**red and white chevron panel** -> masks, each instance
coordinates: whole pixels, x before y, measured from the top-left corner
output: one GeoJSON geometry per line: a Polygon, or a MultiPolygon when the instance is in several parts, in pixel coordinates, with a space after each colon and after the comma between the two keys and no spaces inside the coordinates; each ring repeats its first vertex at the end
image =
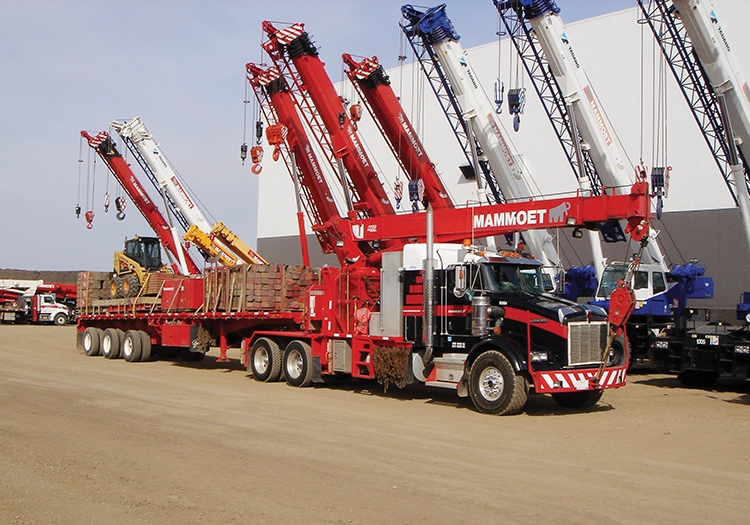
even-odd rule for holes
{"type": "Polygon", "coordinates": [[[277,66],[273,66],[268,69],[258,76],[259,83],[264,86],[269,84],[280,77],[281,77],[281,73],[277,66]]]}
{"type": "Polygon", "coordinates": [[[92,138],[88,141],[90,146],[94,148],[95,148],[103,142],[108,138],[108,133],[105,131],[100,131],[96,136],[92,138]]]}
{"type": "Polygon", "coordinates": [[[366,58],[359,64],[355,70],[355,75],[357,79],[363,80],[367,79],[379,66],[379,63],[377,57],[373,57],[371,58],[366,58]]]}
{"type": "MultiPolygon", "coordinates": [[[[566,392],[584,390],[590,389],[590,380],[595,377],[599,371],[596,369],[581,371],[546,371],[533,373],[536,393],[566,392]]],[[[622,386],[626,383],[626,377],[627,373],[625,368],[611,369],[605,370],[600,382],[601,388],[614,388],[622,386]]]]}
{"type": "Polygon", "coordinates": [[[286,45],[303,34],[304,30],[304,23],[296,23],[286,29],[280,30],[276,33],[276,39],[280,44],[286,45]]]}

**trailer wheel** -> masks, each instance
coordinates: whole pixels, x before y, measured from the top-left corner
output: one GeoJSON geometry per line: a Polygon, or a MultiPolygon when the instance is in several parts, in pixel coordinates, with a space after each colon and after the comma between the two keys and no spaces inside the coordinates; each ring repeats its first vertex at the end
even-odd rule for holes
{"type": "Polygon", "coordinates": [[[90,356],[96,356],[100,355],[100,342],[102,333],[100,329],[92,327],[87,327],[84,332],[82,339],[82,344],[85,355],[90,356]]]}
{"type": "Polygon", "coordinates": [[[586,391],[552,394],[553,400],[559,405],[566,408],[583,409],[592,407],[596,405],[603,395],[603,390],[592,390],[586,391]]]}
{"type": "Polygon", "coordinates": [[[263,382],[273,382],[278,381],[281,375],[282,361],[282,353],[278,344],[274,341],[268,338],[259,338],[253,345],[248,362],[248,369],[256,380],[263,382]]]}
{"type": "Polygon", "coordinates": [[[58,313],[54,318],[53,321],[55,325],[59,326],[63,326],[67,324],[68,320],[68,316],[62,313],[58,313]]]}
{"type": "Polygon", "coordinates": [[[528,382],[525,377],[515,373],[510,362],[504,355],[497,351],[488,351],[481,354],[472,365],[469,374],[469,391],[473,404],[480,412],[499,415],[511,415],[520,412],[526,403],[528,396],[528,382]]]}
{"type": "Polygon", "coordinates": [[[122,343],[120,335],[116,329],[108,328],[104,332],[101,342],[101,352],[104,357],[108,359],[116,359],[120,357],[122,343]]]}
{"type": "Polygon", "coordinates": [[[284,373],[288,384],[292,386],[301,387],[306,387],[312,385],[312,355],[310,345],[300,340],[296,340],[289,343],[286,348],[284,354],[284,373]]]}
{"type": "Polygon", "coordinates": [[[151,338],[148,333],[144,331],[140,331],[141,341],[141,350],[140,361],[147,361],[151,358],[152,348],[151,338]]]}
{"type": "Polygon", "coordinates": [[[125,360],[129,362],[135,362],[141,359],[141,337],[139,331],[135,330],[130,330],[125,333],[122,348],[122,355],[125,360]]]}

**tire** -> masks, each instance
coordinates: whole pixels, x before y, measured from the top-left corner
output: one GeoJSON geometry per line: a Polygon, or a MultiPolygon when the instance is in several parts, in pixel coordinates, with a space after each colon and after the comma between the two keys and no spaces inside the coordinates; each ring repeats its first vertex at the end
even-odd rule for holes
{"type": "Polygon", "coordinates": [[[152,347],[151,338],[149,334],[144,331],[140,331],[141,339],[141,350],[140,361],[147,361],[151,358],[152,347]]]}
{"type": "Polygon", "coordinates": [[[82,345],[85,356],[96,356],[100,355],[100,344],[102,335],[102,331],[98,328],[90,327],[85,329],[82,338],[82,345]]]}
{"type": "Polygon", "coordinates": [[[284,351],[283,364],[286,381],[289,385],[297,387],[309,387],[312,383],[312,355],[310,345],[300,340],[296,340],[289,343],[284,351]]]}
{"type": "Polygon", "coordinates": [[[62,313],[58,313],[54,318],[53,321],[56,326],[63,326],[67,324],[68,320],[68,316],[62,313]]]}
{"type": "Polygon", "coordinates": [[[101,354],[108,359],[116,359],[120,357],[122,345],[122,340],[117,329],[110,328],[105,330],[101,342],[101,354]]]}
{"type": "MultiPolygon", "coordinates": [[[[631,355],[629,351],[626,352],[625,339],[621,333],[620,335],[616,336],[612,343],[607,361],[607,367],[615,367],[622,366],[629,361],[627,357],[631,355]]],[[[632,362],[628,363],[632,365],[632,362]]]]}
{"type": "Polygon", "coordinates": [[[583,409],[590,408],[596,405],[603,395],[603,390],[591,390],[589,391],[573,392],[552,394],[553,400],[559,405],[566,408],[583,409]]]}
{"type": "Polygon", "coordinates": [[[130,330],[125,333],[122,348],[122,357],[129,362],[136,362],[140,360],[141,354],[141,339],[140,332],[136,330],[130,330]]]}
{"type": "Polygon", "coordinates": [[[131,274],[123,278],[122,285],[122,297],[128,298],[137,296],[140,290],[140,282],[137,275],[131,274]]]}
{"type": "Polygon", "coordinates": [[[471,400],[478,411],[489,414],[502,415],[510,415],[519,413],[526,403],[528,396],[528,382],[524,376],[516,374],[509,360],[501,353],[493,350],[482,353],[474,362],[469,373],[469,392],[471,400]]]}
{"type": "Polygon", "coordinates": [[[116,275],[112,277],[110,285],[110,298],[123,298],[123,278],[116,275]]]}
{"type": "Polygon", "coordinates": [[[273,340],[266,338],[260,338],[253,343],[248,362],[248,370],[256,380],[263,382],[274,382],[278,381],[281,375],[282,361],[282,352],[278,344],[273,340]]]}

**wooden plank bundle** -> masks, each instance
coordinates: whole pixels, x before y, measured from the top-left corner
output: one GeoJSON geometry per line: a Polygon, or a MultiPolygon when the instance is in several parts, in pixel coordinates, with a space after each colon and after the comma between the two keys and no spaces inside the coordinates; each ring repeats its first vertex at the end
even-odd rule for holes
{"type": "Polygon", "coordinates": [[[218,267],[207,270],[205,277],[205,306],[208,311],[254,311],[263,310],[286,311],[302,311],[305,306],[305,291],[310,284],[320,283],[320,274],[317,268],[293,265],[265,264],[257,264],[251,265],[244,264],[227,268],[218,267]]]}
{"type": "Polygon", "coordinates": [[[111,274],[108,272],[98,272],[84,271],[78,273],[77,286],[77,293],[76,304],[78,308],[84,308],[90,305],[95,301],[110,297],[110,288],[111,274]]]}

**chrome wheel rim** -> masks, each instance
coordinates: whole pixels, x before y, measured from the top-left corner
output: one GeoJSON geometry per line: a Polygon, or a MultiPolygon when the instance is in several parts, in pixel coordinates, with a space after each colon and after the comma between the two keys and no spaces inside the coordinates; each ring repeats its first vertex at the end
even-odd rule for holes
{"type": "Polygon", "coordinates": [[[494,367],[488,367],[480,373],[479,384],[479,391],[484,398],[490,401],[495,401],[500,398],[504,390],[504,379],[500,370],[494,367]]]}
{"type": "Polygon", "coordinates": [[[300,377],[302,373],[303,369],[303,361],[301,353],[297,350],[291,350],[287,358],[287,373],[290,377],[295,379],[300,377]]]}
{"type": "Polygon", "coordinates": [[[255,351],[253,359],[253,365],[254,369],[257,373],[261,374],[265,373],[268,369],[269,365],[269,357],[268,353],[266,349],[261,347],[255,351]]]}

